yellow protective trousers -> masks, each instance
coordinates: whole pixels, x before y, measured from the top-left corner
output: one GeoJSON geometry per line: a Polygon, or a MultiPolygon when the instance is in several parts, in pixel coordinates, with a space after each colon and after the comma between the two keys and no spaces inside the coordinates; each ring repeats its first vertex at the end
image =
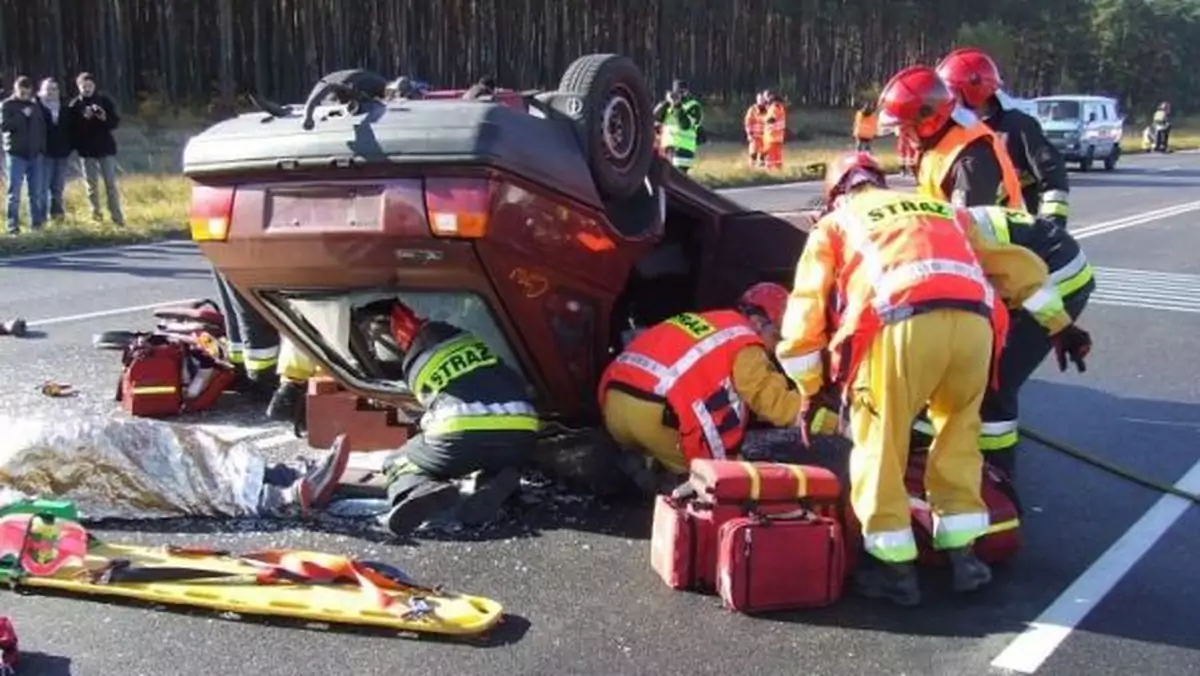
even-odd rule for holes
{"type": "Polygon", "coordinates": [[[865,548],[872,556],[890,563],[912,562],[918,553],[911,527],[909,497],[904,481],[912,422],[928,401],[929,416],[936,431],[926,465],[925,486],[934,517],[934,547],[944,550],[967,546],[987,530],[989,517],[981,495],[982,457],[977,444],[981,425],[980,408],[987,386],[992,355],[993,331],[987,318],[961,310],[935,310],[884,327],[871,344],[856,375],[850,398],[853,449],[850,456],[851,505],[862,524],[865,548]]]}
{"type": "Polygon", "coordinates": [[[306,381],[318,373],[318,367],[306,354],[296,348],[293,342],[285,338],[281,338],[281,344],[277,369],[280,376],[289,380],[300,382],[306,381]]]}
{"type": "Polygon", "coordinates": [[[644,400],[617,389],[610,389],[605,396],[603,415],[605,428],[623,449],[645,453],[658,461],[674,474],[687,474],[688,466],[680,444],[679,431],[663,425],[665,407],[663,403],[644,400]]]}

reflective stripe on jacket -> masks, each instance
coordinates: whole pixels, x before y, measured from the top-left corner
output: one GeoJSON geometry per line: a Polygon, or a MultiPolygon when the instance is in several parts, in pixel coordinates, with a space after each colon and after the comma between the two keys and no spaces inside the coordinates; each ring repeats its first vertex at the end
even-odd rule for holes
{"type": "Polygon", "coordinates": [[[756,104],[748,108],[744,117],[744,130],[747,137],[751,139],[761,139],[764,133],[765,115],[765,108],[756,104]]]}
{"type": "Polygon", "coordinates": [[[1001,140],[982,122],[975,122],[966,127],[955,123],[936,145],[922,154],[918,171],[918,189],[921,193],[942,201],[950,201],[950,196],[945,194],[943,186],[960,153],[973,142],[981,138],[987,138],[1000,165],[1002,173],[1002,181],[999,202],[1012,208],[1022,208],[1023,200],[1019,176],[1001,140]]]}
{"type": "Polygon", "coordinates": [[[684,459],[707,458],[724,459],[734,454],[743,437],[748,420],[748,408],[733,385],[733,365],[740,351],[751,345],[764,346],[763,340],[743,316],[736,312],[720,310],[701,313],[684,313],[646,330],[631,342],[623,353],[605,370],[598,388],[598,398],[602,407],[609,388],[617,387],[648,399],[664,401],[677,420],[684,459]]]}
{"type": "Polygon", "coordinates": [[[775,102],[768,105],[764,122],[763,141],[765,145],[774,145],[784,143],[786,134],[786,109],[782,103],[775,102]]]}
{"type": "Polygon", "coordinates": [[[1048,285],[1063,299],[1088,286],[1094,280],[1094,271],[1078,243],[1065,228],[1052,220],[1037,218],[1023,211],[996,207],[976,207],[969,210],[983,235],[994,241],[1019,245],[1035,253],[1046,263],[1050,273],[1048,285]]]}
{"type": "Polygon", "coordinates": [[[887,190],[872,190],[854,195],[844,202],[815,228],[798,264],[795,286],[783,320],[782,339],[777,352],[783,367],[805,393],[812,393],[822,385],[823,348],[828,347],[832,382],[850,383],[873,339],[884,325],[899,322],[920,313],[941,309],[955,309],[977,313],[991,320],[994,330],[994,349],[998,357],[1007,328],[1007,311],[997,297],[963,228],[969,216],[944,202],[887,190]],[[832,290],[838,302],[835,308],[826,304],[832,290]],[[826,326],[831,316],[836,326],[826,326]]]}
{"type": "Polygon", "coordinates": [[[410,389],[426,411],[421,420],[421,430],[428,437],[473,432],[538,431],[539,421],[535,409],[528,400],[522,378],[499,358],[488,345],[472,334],[440,322],[427,322],[414,339],[404,363],[404,372],[410,389]]]}

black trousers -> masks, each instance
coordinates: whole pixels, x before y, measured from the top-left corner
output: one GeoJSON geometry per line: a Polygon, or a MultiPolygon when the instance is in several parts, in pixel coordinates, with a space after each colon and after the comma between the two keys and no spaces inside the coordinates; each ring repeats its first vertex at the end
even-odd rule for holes
{"type": "MultiPolygon", "coordinates": [[[[981,417],[985,426],[989,423],[1016,423],[1019,419],[1019,398],[1020,390],[1053,349],[1048,332],[1029,313],[1022,310],[1011,312],[1007,346],[1002,354],[999,367],[1000,387],[994,390],[989,388],[981,407],[981,417]]],[[[985,451],[985,457],[989,462],[1010,474],[1015,472],[1017,442],[1010,446],[985,451]]],[[[1063,299],[1068,314],[1075,320],[1079,317],[1087,305],[1094,283],[1091,283],[1063,299]]]]}
{"type": "Polygon", "coordinates": [[[227,334],[231,348],[231,358],[235,364],[243,364],[250,379],[273,375],[277,364],[280,345],[280,336],[273,326],[269,323],[251,306],[242,297],[223,275],[214,268],[213,272],[223,313],[225,317],[227,334]]]}
{"type": "MultiPolygon", "coordinates": [[[[999,389],[987,389],[980,413],[984,428],[983,438],[997,444],[994,448],[981,448],[988,463],[1001,469],[1011,476],[1015,473],[1016,455],[1019,439],[1014,430],[1008,437],[1012,440],[1007,443],[996,437],[989,438],[989,426],[1015,427],[1019,419],[1019,398],[1020,390],[1053,349],[1048,333],[1031,314],[1023,310],[1011,310],[1007,342],[999,363],[999,389]]],[[[1095,283],[1090,283],[1064,299],[1064,307],[1072,319],[1077,319],[1085,308],[1095,283]]],[[[911,437],[911,448],[916,449],[927,449],[933,438],[926,432],[914,428],[911,437]]],[[[919,421],[928,426],[928,419],[923,413],[919,421]]]]}
{"type": "Polygon", "coordinates": [[[385,461],[384,469],[389,478],[388,496],[395,504],[418,486],[429,482],[445,482],[463,478],[478,471],[485,475],[497,473],[506,468],[520,468],[531,457],[536,441],[536,433],[525,431],[477,431],[429,438],[422,433],[411,438],[385,461]]]}

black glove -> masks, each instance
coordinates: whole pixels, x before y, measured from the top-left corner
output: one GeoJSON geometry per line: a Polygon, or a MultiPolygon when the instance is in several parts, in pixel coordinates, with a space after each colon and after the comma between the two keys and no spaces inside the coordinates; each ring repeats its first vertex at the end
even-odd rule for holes
{"type": "Polygon", "coordinates": [[[1054,349],[1060,371],[1066,372],[1068,356],[1080,373],[1086,371],[1085,359],[1088,355],[1092,346],[1092,341],[1088,332],[1072,324],[1065,329],[1050,338],[1054,349]]]}

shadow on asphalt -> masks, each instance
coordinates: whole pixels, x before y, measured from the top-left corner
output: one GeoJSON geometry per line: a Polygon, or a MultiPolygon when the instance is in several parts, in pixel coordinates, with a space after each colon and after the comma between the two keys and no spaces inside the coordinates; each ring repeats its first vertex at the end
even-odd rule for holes
{"type": "Polygon", "coordinates": [[[17,673],[22,675],[27,674],[41,676],[70,676],[72,672],[70,658],[37,652],[22,652],[17,673]]]}
{"type": "Polygon", "coordinates": [[[127,250],[119,249],[78,253],[64,252],[52,258],[41,258],[29,260],[6,260],[0,257],[0,267],[44,271],[61,271],[87,273],[121,273],[137,277],[180,279],[203,279],[212,277],[212,271],[205,259],[198,257],[196,261],[180,260],[182,256],[196,253],[179,245],[181,241],[167,242],[176,246],[165,250],[127,250]]]}

